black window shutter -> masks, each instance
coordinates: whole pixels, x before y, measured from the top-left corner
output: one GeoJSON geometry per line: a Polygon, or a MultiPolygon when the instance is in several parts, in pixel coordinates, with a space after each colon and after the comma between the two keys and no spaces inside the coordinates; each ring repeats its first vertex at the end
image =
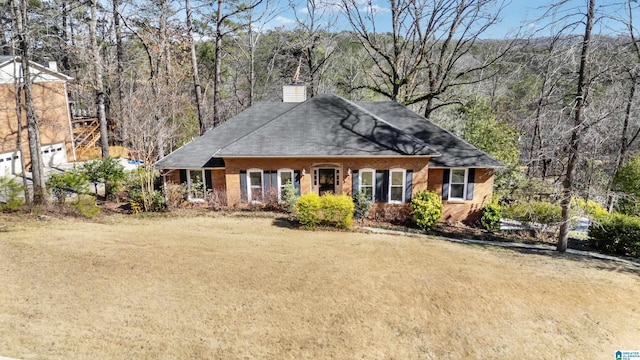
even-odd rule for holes
{"type": "Polygon", "coordinates": [[[299,170],[295,170],[294,173],[294,182],[293,184],[296,189],[296,195],[299,196],[300,196],[301,192],[300,187],[300,172],[299,170]]]}
{"type": "Polygon", "coordinates": [[[187,183],[187,173],[185,169],[181,169],[179,170],[180,184],[184,184],[187,183]]]}
{"type": "Polygon", "coordinates": [[[405,191],[405,202],[409,202],[411,201],[412,193],[412,170],[406,170],[406,174],[405,191]]]}
{"type": "Polygon", "coordinates": [[[241,197],[242,200],[246,201],[248,200],[247,183],[247,179],[246,172],[245,170],[241,170],[239,175],[240,177],[241,197]]]}
{"type": "Polygon", "coordinates": [[[204,171],[205,175],[205,179],[206,189],[210,190],[213,189],[212,184],[212,171],[208,169],[205,169],[204,171]]]}
{"type": "Polygon", "coordinates": [[[443,176],[442,195],[442,199],[444,200],[448,200],[449,192],[450,173],[450,169],[444,169],[443,172],[443,176]]]}
{"type": "Polygon", "coordinates": [[[354,197],[354,199],[358,192],[359,182],[359,174],[357,170],[353,170],[352,173],[352,197],[354,197]]]}
{"type": "Polygon", "coordinates": [[[375,201],[377,202],[381,202],[385,201],[386,195],[383,198],[384,188],[384,171],[377,170],[375,174],[375,186],[376,190],[375,193],[375,201]]]}
{"type": "Polygon", "coordinates": [[[473,200],[475,173],[475,169],[474,168],[470,168],[469,170],[468,168],[467,188],[466,200],[473,200]]]}
{"type": "Polygon", "coordinates": [[[389,180],[390,175],[390,171],[389,170],[385,170],[383,171],[382,172],[382,191],[381,198],[383,202],[388,202],[389,189],[389,185],[390,179],[389,180]]]}

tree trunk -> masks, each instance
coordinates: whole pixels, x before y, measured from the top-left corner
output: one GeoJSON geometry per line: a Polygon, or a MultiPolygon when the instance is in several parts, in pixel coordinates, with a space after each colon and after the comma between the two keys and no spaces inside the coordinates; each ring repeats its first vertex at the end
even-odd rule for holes
{"type": "Polygon", "coordinates": [[[202,111],[202,92],[199,75],[198,65],[194,40],[192,30],[192,13],[190,5],[190,0],[185,0],[186,16],[186,22],[188,38],[190,45],[191,63],[193,78],[195,95],[198,119],[199,123],[200,135],[204,134],[206,130],[206,126],[202,111]]]}
{"type": "Polygon", "coordinates": [[[562,253],[567,249],[570,220],[570,210],[572,190],[574,179],[575,167],[578,161],[578,153],[584,116],[585,100],[587,93],[586,87],[588,83],[587,74],[587,57],[589,52],[589,48],[595,7],[595,0],[589,0],[587,15],[579,68],[577,90],[575,102],[574,117],[574,125],[571,131],[571,140],[569,146],[569,150],[568,159],[565,176],[562,183],[563,187],[563,197],[561,202],[562,212],[562,223],[560,227],[560,232],[557,245],[557,250],[562,253]]]}
{"type": "Polygon", "coordinates": [[[114,28],[116,44],[117,79],[118,95],[117,114],[119,120],[118,125],[122,124],[123,110],[123,103],[125,96],[123,85],[125,84],[124,67],[124,51],[122,39],[122,29],[120,21],[119,4],[120,4],[119,0],[113,0],[113,12],[114,28]]]}
{"type": "Polygon", "coordinates": [[[223,8],[223,0],[218,0],[215,40],[215,55],[214,83],[213,110],[213,127],[218,126],[221,121],[220,115],[221,97],[221,66],[222,44],[222,25],[223,27],[222,20],[223,16],[222,12],[223,8]]]}
{"type": "Polygon", "coordinates": [[[31,166],[33,190],[33,204],[38,205],[47,203],[47,194],[45,182],[38,120],[33,102],[32,87],[29,62],[30,58],[29,40],[27,27],[27,2],[23,0],[19,2],[16,0],[13,5],[16,16],[16,23],[19,52],[22,64],[22,71],[24,98],[26,111],[28,139],[31,162],[31,166]]]}
{"type": "Polygon", "coordinates": [[[100,131],[100,136],[101,153],[103,158],[109,157],[109,150],[108,133],[105,103],[105,96],[102,69],[102,59],[97,41],[97,35],[96,31],[97,23],[97,0],[91,0],[91,18],[89,24],[89,32],[92,54],[94,78],[93,80],[96,97],[97,114],[100,131]]]}
{"type": "MultiPolygon", "coordinates": [[[[21,156],[20,163],[20,169],[25,195],[25,203],[30,206],[33,196],[31,189],[28,185],[28,182],[26,174],[26,165],[24,160],[24,156],[22,136],[23,132],[22,109],[22,83],[17,64],[14,64],[13,71],[15,98],[17,124],[16,143],[16,147],[21,156]]],[[[22,27],[17,27],[18,16],[20,16],[20,11],[17,4],[13,2],[11,9],[14,27],[18,29],[22,27]]],[[[16,47],[12,40],[11,53],[12,57],[15,59],[16,55],[15,51],[16,47]]]]}

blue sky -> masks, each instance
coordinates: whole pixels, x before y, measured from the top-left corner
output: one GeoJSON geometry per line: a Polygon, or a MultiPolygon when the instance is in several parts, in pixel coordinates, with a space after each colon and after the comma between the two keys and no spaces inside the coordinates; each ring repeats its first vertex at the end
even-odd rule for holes
{"type": "MultiPolygon", "coordinates": [[[[483,34],[482,38],[504,38],[514,34],[520,29],[525,32],[538,31],[540,36],[549,36],[552,30],[547,26],[555,20],[553,15],[541,18],[550,3],[558,1],[544,0],[507,0],[501,15],[501,20],[483,34]]],[[[620,31],[624,28],[621,23],[612,19],[624,16],[623,8],[619,5],[623,0],[596,0],[597,16],[601,19],[597,21],[594,30],[598,33],[609,34],[620,31]]],[[[295,26],[295,17],[293,11],[283,0],[277,3],[281,8],[278,14],[266,27],[271,28],[279,26],[290,28],[295,26]]],[[[568,0],[559,13],[555,15],[555,19],[568,15],[586,11],[588,0],[568,0]]],[[[383,25],[389,23],[388,17],[389,12],[385,11],[388,6],[386,1],[372,0],[372,5],[379,9],[378,23],[383,25]]],[[[306,3],[300,0],[296,8],[299,16],[304,16],[306,3]]],[[[335,28],[349,29],[348,25],[343,18],[339,18],[335,28]]],[[[634,15],[636,23],[640,18],[640,11],[635,11],[634,15]]],[[[572,16],[570,21],[575,21],[583,18],[583,16],[572,16]]],[[[580,26],[575,29],[575,32],[581,32],[584,27],[580,26]]],[[[635,25],[640,28],[640,24],[635,25]]]]}

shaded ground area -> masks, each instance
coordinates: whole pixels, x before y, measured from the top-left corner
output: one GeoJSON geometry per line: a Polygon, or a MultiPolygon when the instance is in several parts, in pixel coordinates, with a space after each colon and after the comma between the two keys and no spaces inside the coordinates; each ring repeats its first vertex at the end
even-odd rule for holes
{"type": "Polygon", "coordinates": [[[306,231],[290,227],[285,220],[272,217],[220,216],[198,215],[147,218],[113,215],[94,222],[52,218],[44,222],[0,215],[6,227],[0,234],[0,355],[24,359],[111,358],[208,358],[268,358],[273,359],[334,358],[457,359],[464,358],[541,358],[596,359],[612,357],[616,349],[634,349],[640,332],[640,275],[635,267],[582,257],[451,243],[437,239],[337,231],[306,231]]]}

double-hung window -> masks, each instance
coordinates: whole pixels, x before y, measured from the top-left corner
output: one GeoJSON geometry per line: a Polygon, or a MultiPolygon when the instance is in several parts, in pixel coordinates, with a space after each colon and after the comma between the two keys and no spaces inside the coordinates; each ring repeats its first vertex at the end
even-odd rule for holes
{"type": "Polygon", "coordinates": [[[467,173],[468,169],[451,169],[450,174],[449,194],[448,198],[451,200],[465,200],[465,195],[467,191],[467,180],[468,176],[467,173]]]}
{"type": "Polygon", "coordinates": [[[247,172],[247,197],[249,202],[262,202],[263,198],[263,171],[259,169],[248,169],[247,172]]]}
{"type": "Polygon", "coordinates": [[[278,201],[282,201],[282,196],[285,185],[289,182],[292,184],[294,183],[294,171],[290,169],[279,169],[277,173],[278,189],[278,201]]]}
{"type": "Polygon", "coordinates": [[[189,200],[203,200],[205,197],[205,181],[204,172],[205,170],[198,169],[196,170],[188,170],[187,174],[188,196],[189,200]]]}
{"type": "Polygon", "coordinates": [[[367,199],[373,202],[375,201],[375,170],[371,169],[363,169],[359,171],[359,179],[360,177],[359,186],[359,191],[363,193],[367,199]]]}
{"type": "Polygon", "coordinates": [[[405,188],[406,170],[402,169],[391,169],[389,172],[389,203],[403,203],[405,198],[405,188]]]}

